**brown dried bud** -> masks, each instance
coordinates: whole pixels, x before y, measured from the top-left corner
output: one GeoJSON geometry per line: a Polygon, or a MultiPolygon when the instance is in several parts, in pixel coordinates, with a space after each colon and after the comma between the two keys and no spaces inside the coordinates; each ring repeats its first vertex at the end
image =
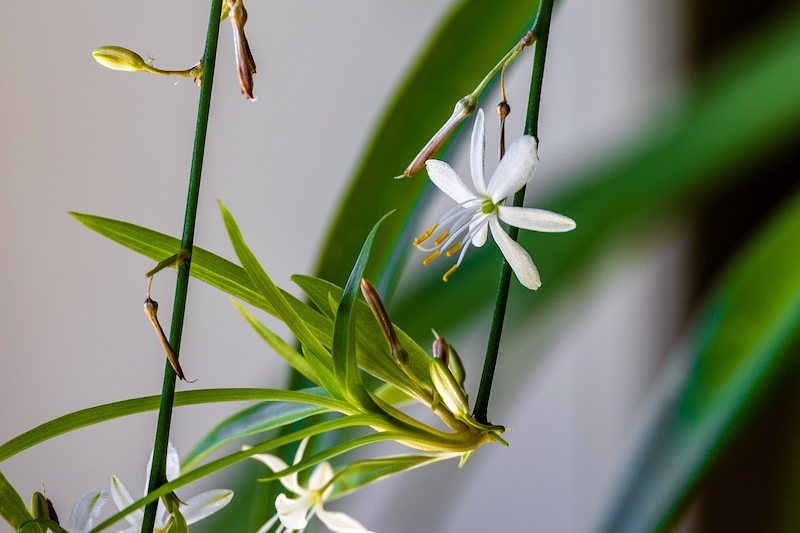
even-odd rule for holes
{"type": "Polygon", "coordinates": [[[234,44],[238,73],[241,91],[249,100],[254,101],[253,90],[254,82],[253,78],[256,73],[256,66],[245,34],[244,27],[247,20],[247,13],[242,0],[227,0],[227,3],[230,8],[229,17],[233,26],[234,44]]]}
{"type": "Polygon", "coordinates": [[[366,279],[362,277],[361,284],[361,290],[381,329],[386,339],[391,351],[392,355],[400,365],[405,366],[408,362],[408,355],[406,351],[402,346],[394,330],[394,327],[387,313],[380,297],[374,286],[366,279]]]}
{"type": "Polygon", "coordinates": [[[469,94],[458,101],[451,116],[428,142],[409,165],[401,176],[409,177],[423,167],[428,159],[431,159],[450,137],[462,121],[473,113],[476,107],[477,103],[476,99],[469,94]]]}

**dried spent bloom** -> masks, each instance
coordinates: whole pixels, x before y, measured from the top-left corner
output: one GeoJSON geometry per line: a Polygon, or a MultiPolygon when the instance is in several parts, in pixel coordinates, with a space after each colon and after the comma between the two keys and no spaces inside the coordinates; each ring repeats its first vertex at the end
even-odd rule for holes
{"type": "MultiPolygon", "coordinates": [[[[225,489],[214,489],[200,494],[188,499],[184,503],[180,503],[178,510],[188,524],[194,523],[216,512],[226,506],[231,500],[233,496],[233,491],[225,489]]],[[[134,503],[134,499],[125,486],[116,476],[112,476],[111,489],[112,496],[118,508],[122,510],[134,503]]],[[[167,480],[172,481],[180,475],[180,464],[178,454],[171,442],[168,446],[166,473],[167,480]]],[[[162,501],[159,501],[154,532],[163,533],[169,529],[170,523],[170,515],[162,501]]],[[[142,528],[144,517],[144,512],[141,508],[124,517],[131,526],[120,533],[138,533],[142,528]]],[[[152,455],[147,466],[145,479],[149,479],[152,462],[152,455]]]]}
{"type": "Polygon", "coordinates": [[[418,249],[431,253],[422,263],[428,264],[443,253],[449,257],[460,251],[457,261],[442,277],[445,282],[461,263],[470,244],[479,247],[485,244],[489,231],[519,280],[527,289],[536,290],[541,286],[540,276],[529,254],[517,243],[509,237],[500,225],[501,221],[518,228],[544,232],[566,232],[575,228],[575,222],[570,218],[546,210],[502,205],[506,199],[524,187],[532,177],[538,160],[536,138],[527,135],[520,137],[510,146],[487,184],[484,177],[485,131],[483,111],[479,110],[472,135],[470,163],[473,183],[476,192],[472,192],[464,183],[458,174],[445,162],[437,160],[427,160],[426,165],[431,181],[458,204],[413,243],[418,249]],[[428,239],[433,239],[432,247],[423,245],[428,239]]]}
{"type": "Polygon", "coordinates": [[[426,161],[432,157],[444,144],[450,137],[462,121],[473,113],[477,105],[477,101],[472,95],[468,95],[458,101],[451,116],[422,149],[408,166],[400,177],[409,177],[423,167],[426,161]]]}
{"type": "Polygon", "coordinates": [[[374,286],[366,279],[362,278],[360,286],[363,294],[379,325],[390,348],[392,355],[400,365],[408,365],[408,354],[401,344],[394,330],[394,327],[378,293],[374,286]]]}
{"type": "MultiPolygon", "coordinates": [[[[333,494],[333,470],[329,462],[322,462],[316,466],[309,478],[307,487],[302,487],[299,483],[297,472],[281,477],[280,482],[286,489],[295,494],[298,498],[290,498],[280,493],[275,502],[276,514],[261,527],[257,533],[267,533],[279,519],[281,524],[276,532],[303,530],[307,527],[309,521],[315,514],[333,533],[372,533],[346,513],[326,511],[322,505],[333,494]]],[[[287,464],[280,458],[270,454],[256,454],[251,457],[262,462],[274,472],[278,473],[288,468],[287,464]]],[[[300,442],[293,464],[298,464],[302,459],[309,438],[307,438],[300,442]]],[[[246,445],[243,449],[249,449],[246,445]]]]}
{"type": "Polygon", "coordinates": [[[242,93],[251,101],[257,99],[253,96],[254,76],[256,73],[256,67],[244,29],[247,19],[247,13],[242,0],[226,0],[230,10],[229,15],[233,28],[234,44],[239,80],[242,93]]]}

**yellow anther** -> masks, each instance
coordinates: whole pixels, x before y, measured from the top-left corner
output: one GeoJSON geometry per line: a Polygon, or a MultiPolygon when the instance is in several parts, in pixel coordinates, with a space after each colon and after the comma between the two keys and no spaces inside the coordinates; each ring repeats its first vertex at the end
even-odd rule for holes
{"type": "Polygon", "coordinates": [[[448,231],[446,231],[441,235],[434,241],[434,245],[437,246],[441,245],[449,236],[450,235],[448,231]]]}
{"type": "Polygon", "coordinates": [[[449,257],[451,256],[462,247],[462,242],[460,241],[456,243],[456,244],[446,251],[446,256],[449,257]]]}
{"type": "Polygon", "coordinates": [[[439,224],[434,224],[430,229],[425,232],[420,236],[413,241],[413,246],[418,246],[432,236],[439,224]]]}
{"type": "Polygon", "coordinates": [[[423,265],[427,265],[428,264],[442,254],[439,250],[435,250],[435,251],[428,256],[428,257],[423,260],[423,265]]]}
{"type": "Polygon", "coordinates": [[[455,264],[444,274],[442,278],[444,282],[447,282],[450,275],[458,268],[458,264],[455,264]]]}

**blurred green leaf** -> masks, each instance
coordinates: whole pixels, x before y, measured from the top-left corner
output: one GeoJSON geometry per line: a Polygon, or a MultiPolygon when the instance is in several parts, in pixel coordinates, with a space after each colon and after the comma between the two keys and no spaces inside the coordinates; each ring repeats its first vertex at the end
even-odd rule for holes
{"type": "MultiPolygon", "coordinates": [[[[520,233],[520,243],[530,252],[544,280],[542,288],[534,294],[512,281],[509,317],[529,319],[531,313],[541,308],[601,252],[605,244],[622,231],[638,231],[658,217],[680,215],[702,208],[702,199],[743,176],[744,172],[794,140],[800,128],[800,22],[800,11],[795,9],[787,14],[781,24],[743,47],[714,69],[705,72],[676,109],[669,109],[635,137],[614,156],[568,180],[571,185],[550,198],[533,202],[537,206],[567,215],[577,221],[577,229],[567,234],[540,234],[524,231],[520,233]]],[[[489,246],[470,252],[449,283],[442,283],[438,275],[403,289],[391,310],[395,321],[413,337],[419,339],[432,327],[446,331],[448,325],[456,324],[493,302],[501,255],[489,246]]]]}
{"type": "Polygon", "coordinates": [[[727,452],[742,433],[769,404],[771,394],[789,376],[796,376],[800,367],[800,241],[800,193],[743,250],[718,287],[698,322],[690,349],[692,364],[680,381],[678,362],[663,377],[647,413],[649,424],[637,448],[638,454],[630,458],[627,476],[603,531],[618,533],[663,529],[710,468],[727,452]]]}
{"type": "Polygon", "coordinates": [[[432,455],[414,454],[416,455],[403,455],[358,461],[347,465],[334,476],[334,493],[331,499],[340,498],[367,485],[403,471],[426,465],[444,459],[440,456],[432,455]]]}
{"type": "MultiPolygon", "coordinates": [[[[288,402],[263,402],[246,409],[228,418],[217,426],[198,442],[185,458],[182,465],[182,470],[188,470],[205,457],[225,444],[237,439],[256,434],[287,425],[314,415],[330,411],[330,409],[315,404],[288,402]]],[[[329,397],[323,388],[317,387],[299,392],[320,396],[329,397]]]]}
{"type": "MultiPolygon", "coordinates": [[[[33,520],[33,517],[28,510],[23,501],[12,485],[8,481],[0,471],[0,515],[7,521],[10,526],[16,530],[24,523],[33,520]]],[[[28,528],[31,531],[44,531],[37,525],[33,525],[28,528]]]]}
{"type": "Polygon", "coordinates": [[[406,254],[396,245],[427,182],[424,172],[419,172],[409,179],[395,180],[429,139],[449,117],[456,102],[475,88],[482,79],[531,26],[538,8],[538,0],[505,0],[500,9],[496,3],[483,0],[468,0],[456,3],[419,55],[417,62],[409,72],[386,109],[351,181],[349,190],[341,202],[318,260],[317,276],[341,285],[349,273],[352,259],[360,249],[364,233],[385,213],[397,208],[397,215],[386,221],[382,230],[383,236],[373,247],[373,259],[364,276],[372,280],[378,280],[390,261],[400,261],[399,256],[392,259],[393,253],[406,254]]]}

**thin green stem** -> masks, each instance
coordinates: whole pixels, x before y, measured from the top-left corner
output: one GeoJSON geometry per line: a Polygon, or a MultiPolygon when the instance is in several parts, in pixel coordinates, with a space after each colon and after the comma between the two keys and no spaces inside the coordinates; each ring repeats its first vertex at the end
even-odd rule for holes
{"type": "MultiPolygon", "coordinates": [[[[195,138],[189,182],[181,247],[182,251],[191,251],[193,246],[203,161],[212,91],[222,4],[222,0],[212,0],[203,63],[204,70],[199,102],[195,138]]],[[[150,477],[148,484],[148,492],[152,492],[167,482],[166,475],[166,457],[174,400],[176,381],[176,375],[171,365],[167,361],[165,368],[153,454],[153,459],[150,477]]],[[[179,355],[186,304],[191,262],[190,252],[184,263],[178,268],[178,272],[170,333],[170,343],[177,357],[179,355]]],[[[142,533],[152,533],[157,509],[157,500],[145,507],[142,533]]]]}
{"type": "MultiPolygon", "coordinates": [[[[481,423],[488,424],[488,404],[498,356],[506,310],[512,270],[508,262],[504,259],[501,268],[494,313],[487,348],[482,375],[473,416],[481,423]]],[[[536,41],[526,121],[524,133],[538,138],[538,122],[541,93],[548,39],[554,0],[541,0],[535,26],[536,41]]],[[[519,207],[523,205],[525,193],[525,186],[514,195],[513,205],[519,207]]],[[[510,226],[507,234],[515,241],[518,237],[518,228],[510,226]]]]}

